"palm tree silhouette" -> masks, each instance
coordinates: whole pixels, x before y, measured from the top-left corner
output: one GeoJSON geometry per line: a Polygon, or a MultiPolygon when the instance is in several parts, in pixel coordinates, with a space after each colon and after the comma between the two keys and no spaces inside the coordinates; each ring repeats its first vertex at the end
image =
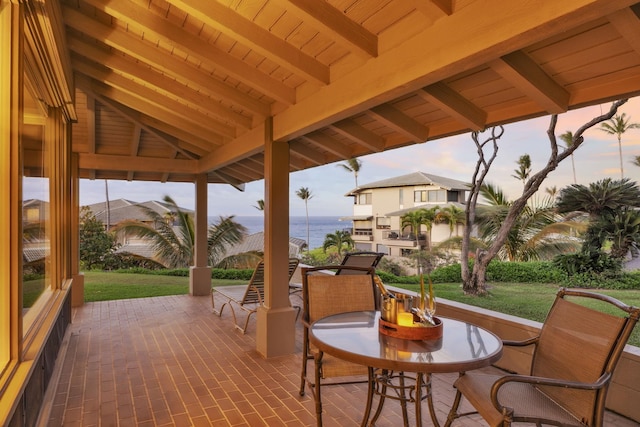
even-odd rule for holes
{"type": "MultiPolygon", "coordinates": [[[[573,133],[570,131],[566,131],[566,132],[560,135],[560,139],[566,144],[566,148],[571,148],[574,144],[573,133]]],[[[571,158],[574,184],[577,184],[576,173],[573,153],[571,153],[571,158]]]]}
{"type": "Polygon", "coordinates": [[[362,166],[362,162],[356,158],[351,158],[344,162],[336,165],[336,166],[341,167],[345,170],[354,174],[355,180],[355,187],[358,188],[358,174],[362,166]]]}
{"type": "Polygon", "coordinates": [[[310,245],[310,238],[309,223],[308,202],[313,196],[312,192],[306,187],[302,187],[296,191],[296,195],[303,200],[305,204],[306,214],[307,239],[307,252],[309,251],[310,245]]]}
{"type": "Polygon", "coordinates": [[[608,134],[617,136],[618,144],[619,148],[620,168],[621,179],[624,177],[623,166],[622,150],[621,143],[621,138],[624,133],[630,129],[640,128],[640,124],[636,123],[629,123],[631,118],[627,117],[625,113],[620,114],[622,115],[616,115],[611,119],[608,122],[602,123],[600,129],[608,134]]]}

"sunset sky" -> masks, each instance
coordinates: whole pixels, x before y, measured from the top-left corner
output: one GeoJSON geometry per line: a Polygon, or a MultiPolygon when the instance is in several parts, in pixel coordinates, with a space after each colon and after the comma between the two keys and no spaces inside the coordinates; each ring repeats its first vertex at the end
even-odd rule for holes
{"type": "MultiPolygon", "coordinates": [[[[470,133],[457,136],[361,157],[363,165],[358,178],[359,185],[418,171],[470,182],[477,156],[470,133]]],[[[487,181],[501,187],[511,199],[516,198],[522,189],[522,182],[512,177],[519,157],[525,153],[531,156],[533,173],[546,163],[550,150],[546,133],[550,116],[506,125],[504,135],[499,144],[499,151],[487,181]]],[[[309,201],[309,215],[347,216],[352,213],[352,198],[343,196],[355,187],[354,176],[333,164],[294,173],[290,175],[290,215],[305,216],[304,202],[294,194],[301,187],[308,187],[314,196],[309,201]]],[[[597,127],[586,132],[584,144],[574,153],[577,183],[585,185],[607,177],[620,178],[618,146],[616,137],[601,131],[597,127]]],[[[194,184],[109,181],[109,199],[125,198],[138,202],[161,199],[168,194],[182,207],[194,209],[194,184]]],[[[264,199],[264,180],[247,184],[243,193],[228,185],[209,184],[209,216],[228,215],[260,215],[259,211],[253,207],[259,199],[264,199]]],[[[579,126],[610,108],[610,103],[568,112],[559,116],[555,135],[559,135],[568,130],[575,132],[579,126]]],[[[640,182],[640,167],[631,164],[632,159],[640,154],[640,129],[630,129],[622,138],[624,176],[640,182]]],[[[105,185],[103,180],[81,180],[80,201],[82,205],[105,201],[105,185]]],[[[548,178],[541,189],[555,186],[559,189],[574,183],[570,156],[548,178]]],[[[631,116],[631,121],[640,123],[640,98],[632,98],[619,111],[631,116]]]]}

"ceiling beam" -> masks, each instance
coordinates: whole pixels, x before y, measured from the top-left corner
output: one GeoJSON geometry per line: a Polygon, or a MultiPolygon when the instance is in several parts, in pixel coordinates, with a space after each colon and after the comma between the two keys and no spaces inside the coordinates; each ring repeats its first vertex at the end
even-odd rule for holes
{"type": "Polygon", "coordinates": [[[353,157],[353,153],[350,147],[334,139],[327,135],[323,134],[319,132],[315,132],[302,136],[301,138],[316,146],[325,150],[333,154],[338,157],[343,158],[349,158],[353,157]]]}
{"type": "Polygon", "coordinates": [[[84,33],[144,63],[152,66],[171,75],[180,81],[185,81],[219,100],[224,100],[238,105],[247,110],[264,117],[270,116],[270,107],[256,99],[204,73],[183,61],[176,61],[176,57],[159,49],[152,44],[130,34],[102,24],[72,8],[64,5],[63,10],[65,18],[65,23],[76,30],[84,33]]]}
{"type": "Polygon", "coordinates": [[[566,112],[568,109],[570,94],[566,89],[557,83],[541,68],[529,57],[521,51],[518,51],[501,57],[495,60],[489,62],[490,67],[501,76],[511,83],[521,92],[532,99],[549,113],[556,114],[566,112]]]}
{"type": "Polygon", "coordinates": [[[330,127],[342,135],[374,152],[380,152],[384,150],[385,142],[383,138],[361,126],[349,119],[332,124],[330,127]]]}
{"type": "Polygon", "coordinates": [[[143,161],[143,158],[136,156],[105,155],[85,153],[79,153],[79,159],[78,164],[80,169],[85,169],[106,170],[127,172],[134,169],[136,172],[157,173],[193,174],[197,165],[197,160],[158,158],[148,158],[148,161],[143,161]]]}
{"type": "Polygon", "coordinates": [[[330,82],[329,67],[278,37],[237,13],[230,8],[215,1],[168,0],[169,3],[197,18],[209,26],[223,33],[230,34],[241,43],[275,62],[282,67],[297,74],[302,74],[307,78],[324,85],[330,82]]]}
{"type": "MultiPolygon", "coordinates": [[[[188,158],[193,159],[197,158],[193,154],[181,147],[178,139],[170,135],[167,135],[147,125],[134,114],[130,112],[140,114],[132,110],[128,111],[127,107],[122,106],[116,102],[101,96],[97,96],[100,102],[122,117],[131,122],[136,126],[154,135],[166,144],[183,154],[188,158]]],[[[95,154],[95,150],[91,152],[95,154]]]]}
{"type": "Polygon", "coordinates": [[[279,3],[284,7],[300,17],[302,21],[307,22],[323,33],[327,33],[339,39],[339,43],[347,46],[354,51],[369,57],[374,57],[378,56],[378,37],[347,17],[340,11],[326,2],[319,2],[316,0],[280,0],[279,3]]]}
{"type": "Polygon", "coordinates": [[[299,142],[292,141],[290,144],[290,150],[291,154],[306,160],[312,164],[318,166],[325,164],[327,160],[323,154],[299,142]]]}
{"type": "Polygon", "coordinates": [[[174,94],[174,96],[181,98],[184,102],[200,108],[224,121],[233,123],[248,130],[252,124],[251,118],[233,111],[206,95],[173,79],[126,59],[122,56],[107,52],[94,44],[90,44],[73,37],[68,37],[68,43],[69,49],[77,54],[105,67],[136,78],[162,91],[174,94]]]}
{"type": "Polygon", "coordinates": [[[221,146],[213,150],[208,154],[200,159],[197,173],[204,173],[224,167],[232,163],[258,153],[264,151],[265,137],[266,130],[264,122],[243,134],[230,143],[221,146]]]}
{"type": "Polygon", "coordinates": [[[417,10],[418,10],[427,17],[436,20],[443,17],[451,15],[453,12],[453,0],[413,0],[415,6],[417,10]]]}
{"type": "Polygon", "coordinates": [[[236,129],[217,120],[199,111],[189,107],[189,106],[152,89],[127,78],[121,75],[95,65],[79,58],[74,55],[72,62],[76,72],[80,73],[106,85],[125,92],[135,97],[154,105],[158,108],[168,111],[185,120],[190,121],[195,124],[200,124],[212,132],[227,138],[232,139],[236,136],[236,129]]]}
{"type": "Polygon", "coordinates": [[[244,191],[245,189],[245,184],[241,181],[234,178],[224,173],[219,171],[214,171],[216,172],[210,172],[209,174],[230,185],[240,191],[244,191]]]}
{"type": "Polygon", "coordinates": [[[373,117],[395,131],[404,135],[415,142],[423,142],[427,140],[429,136],[429,128],[425,126],[388,104],[383,104],[369,110],[369,115],[373,117]]]}
{"type": "Polygon", "coordinates": [[[305,134],[328,126],[335,121],[343,119],[440,81],[463,70],[468,70],[532,44],[543,40],[549,29],[560,26],[568,28],[584,24],[601,16],[631,4],[634,0],[564,0],[560,2],[510,2],[507,8],[503,0],[484,0],[480,2],[471,2],[445,19],[440,19],[409,39],[369,60],[359,68],[336,79],[329,86],[319,88],[313,95],[300,100],[294,105],[273,117],[273,136],[275,140],[291,140],[305,134]],[[439,43],[434,40],[446,40],[446,47],[439,43]],[[478,16],[486,18],[479,23],[478,16]],[[487,31],[497,27],[500,31],[487,31]]]}
{"type": "Polygon", "coordinates": [[[440,109],[471,130],[476,131],[482,130],[486,127],[487,117],[487,113],[473,104],[457,92],[442,83],[436,83],[418,91],[417,95],[421,97],[440,109]]]}
{"type": "Polygon", "coordinates": [[[640,18],[630,8],[626,8],[607,16],[607,17],[619,33],[630,45],[634,49],[636,53],[640,54],[640,18]]]}
{"type": "MultiPolygon", "coordinates": [[[[134,129],[132,135],[131,141],[130,156],[137,156],[140,143],[141,134],[142,132],[142,128],[139,123],[134,124],[134,129]]],[[[129,171],[127,174],[127,180],[132,182],[134,175],[134,171],[129,171]]]]}
{"type": "Polygon", "coordinates": [[[290,104],[295,103],[295,90],[235,57],[219,49],[214,45],[187,31],[155,13],[153,7],[142,7],[132,2],[106,2],[102,0],[85,0],[85,2],[130,25],[140,27],[147,37],[152,34],[161,40],[201,60],[215,69],[223,70],[228,74],[256,90],[283,103],[290,104]]]}
{"type": "Polygon", "coordinates": [[[92,92],[105,98],[109,98],[117,102],[151,117],[164,122],[179,129],[183,129],[205,141],[209,140],[210,149],[219,144],[219,140],[216,135],[212,135],[212,130],[205,128],[194,122],[189,122],[169,111],[159,107],[135,96],[78,74],[76,74],[76,83],[86,91],[92,92]]]}

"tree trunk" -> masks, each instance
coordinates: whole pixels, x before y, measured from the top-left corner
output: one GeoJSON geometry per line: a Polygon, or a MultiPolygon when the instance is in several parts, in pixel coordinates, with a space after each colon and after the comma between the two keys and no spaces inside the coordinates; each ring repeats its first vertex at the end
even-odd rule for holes
{"type": "Polygon", "coordinates": [[[487,293],[486,286],[486,274],[488,263],[483,261],[487,258],[485,252],[479,249],[476,252],[476,261],[474,262],[473,271],[467,281],[463,282],[463,291],[465,295],[476,295],[474,296],[484,295],[487,293]]]}

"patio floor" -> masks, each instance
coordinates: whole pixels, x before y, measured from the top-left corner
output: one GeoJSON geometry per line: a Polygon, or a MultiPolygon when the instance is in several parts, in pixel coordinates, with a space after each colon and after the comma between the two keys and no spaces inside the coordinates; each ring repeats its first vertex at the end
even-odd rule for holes
{"type": "MultiPolygon", "coordinates": [[[[298,320],[296,354],[264,360],[255,350],[255,319],[251,320],[247,334],[243,336],[234,329],[230,311],[225,310],[221,319],[211,313],[210,297],[192,297],[184,295],[90,303],[73,311],[73,322],[69,328],[62,351],[62,366],[54,375],[55,395],[50,403],[48,420],[41,423],[50,427],[135,426],[315,426],[315,413],[313,399],[309,392],[303,398],[298,395],[301,357],[301,325],[298,320]]],[[[324,426],[354,426],[360,424],[365,401],[365,384],[323,387],[324,426]]],[[[451,383],[458,374],[434,375],[434,395],[439,419],[443,422],[454,395],[451,383]]],[[[401,414],[398,402],[388,401],[376,426],[400,426],[401,414]]],[[[639,425],[608,412],[604,425],[612,427],[629,427],[639,425]]],[[[486,424],[478,419],[467,419],[456,421],[455,426],[481,426],[486,424]]],[[[432,426],[425,406],[423,410],[424,426],[432,426]]]]}

